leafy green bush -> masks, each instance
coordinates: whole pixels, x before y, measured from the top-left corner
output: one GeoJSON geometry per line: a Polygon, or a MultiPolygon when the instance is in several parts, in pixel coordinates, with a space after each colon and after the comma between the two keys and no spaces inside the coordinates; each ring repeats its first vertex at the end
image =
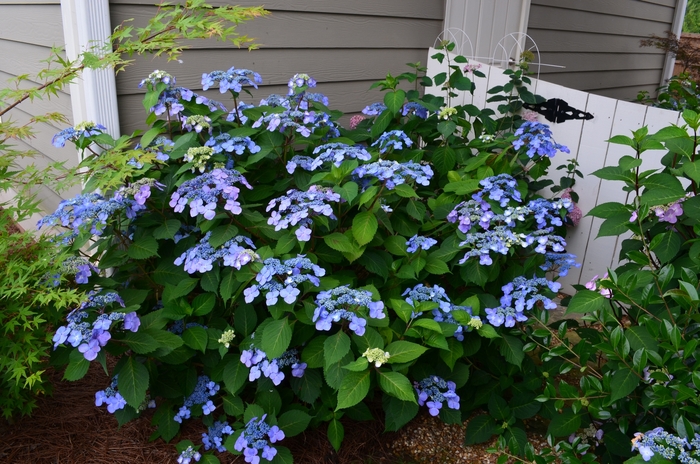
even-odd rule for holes
{"type": "MultiPolygon", "coordinates": [[[[325,96],[311,92],[316,83],[309,75],[297,74],[289,82],[289,95],[272,95],[256,106],[242,101],[243,85],[258,86],[261,77],[252,71],[234,68],[203,74],[203,89],[216,86],[233,97],[233,110],[177,85],[174,77],[157,71],[143,81],[149,131],[113,140],[95,123],[66,129],[53,138],[56,146],[71,141],[85,151],[94,143],[106,150],[100,155],[87,153],[81,166],[92,171],[85,194],[62,203],[58,211],[41,222],[68,227],[62,239],[72,250],[90,242],[94,268],[84,268],[82,289],[95,291],[55,334],[56,357],[67,362],[66,378],[79,380],[94,359],[106,366],[107,353],[119,358],[111,384],[97,394],[97,406],[105,404],[121,423],[156,405],[154,437],[175,438],[183,421],[196,416],[209,428],[203,447],[245,455],[248,461],[290,462],[291,454],[276,442],[327,422],[332,445],[338,449],[344,436],[341,418],[373,419],[368,403],[382,403],[387,430],[396,430],[418,414],[420,404],[449,423],[462,422],[463,413],[487,404],[499,410],[469,440],[491,433],[505,420],[509,433],[524,436],[523,420],[540,409],[534,398],[542,383],[532,375],[535,364],[525,356],[517,323],[553,307],[558,284],[544,277],[549,270],[563,274],[575,264],[561,235],[570,200],[539,198],[532,182],[544,175],[556,151],[567,149],[553,142],[548,126],[517,117],[523,103],[543,101],[528,91],[523,70],[505,71],[511,81],[489,91],[499,111],[449,104],[456,90],[475,90],[466,59],[439,52],[432,58],[447,62],[449,71],[430,79],[416,71],[380,81],[384,102],[369,106],[349,131],[336,123],[342,113],[330,110],[325,96]],[[527,406],[512,417],[503,397],[517,393],[527,406]],[[418,84],[440,87],[447,96],[420,95],[418,84]]],[[[219,460],[187,440],[177,446],[183,460],[219,460]]]]}

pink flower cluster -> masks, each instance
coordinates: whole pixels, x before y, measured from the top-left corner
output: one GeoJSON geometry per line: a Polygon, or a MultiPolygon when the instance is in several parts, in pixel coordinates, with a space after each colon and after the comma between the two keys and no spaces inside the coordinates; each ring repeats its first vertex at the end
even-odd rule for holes
{"type": "MultiPolygon", "coordinates": [[[[585,288],[594,292],[597,288],[598,281],[598,275],[595,275],[590,281],[585,284],[585,288]]],[[[612,297],[612,290],[605,288],[600,288],[599,291],[600,294],[609,299],[612,297]]],[[[607,271],[601,280],[609,278],[607,271]]]]}

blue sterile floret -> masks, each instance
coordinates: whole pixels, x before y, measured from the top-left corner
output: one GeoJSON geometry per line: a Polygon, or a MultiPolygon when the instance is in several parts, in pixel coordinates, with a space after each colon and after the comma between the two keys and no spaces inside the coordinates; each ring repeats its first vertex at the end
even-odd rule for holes
{"type": "Polygon", "coordinates": [[[280,357],[270,360],[265,352],[256,348],[251,344],[248,350],[241,351],[240,362],[250,368],[249,377],[249,381],[254,381],[263,376],[270,379],[277,387],[285,378],[285,374],[280,370],[291,365],[291,372],[293,377],[302,378],[308,363],[301,362],[297,349],[291,349],[284,352],[280,357]]]}
{"type": "Polygon", "coordinates": [[[211,231],[206,233],[199,243],[180,255],[173,263],[178,266],[184,264],[184,270],[191,274],[195,272],[207,272],[213,269],[214,262],[223,259],[223,265],[233,267],[240,270],[242,266],[251,262],[256,259],[255,246],[249,238],[244,236],[236,236],[229,240],[219,247],[215,248],[208,242],[212,234],[211,231]]]}
{"type": "Polygon", "coordinates": [[[392,130],[384,133],[371,145],[379,147],[379,152],[383,154],[387,152],[391,149],[395,150],[399,150],[410,147],[413,143],[411,139],[401,130],[392,130]]]}
{"type": "Polygon", "coordinates": [[[299,241],[310,241],[311,234],[312,217],[321,215],[335,220],[332,204],[341,202],[341,197],[330,188],[318,186],[310,186],[307,191],[301,191],[294,189],[288,190],[285,195],[274,199],[269,202],[266,211],[273,210],[267,224],[275,226],[275,232],[293,226],[300,225],[295,233],[299,241]]]}
{"type": "Polygon", "coordinates": [[[250,137],[234,137],[227,133],[224,133],[211,138],[205,142],[205,146],[211,146],[214,154],[223,152],[234,153],[241,156],[247,149],[249,153],[254,154],[261,151],[261,147],[256,144],[250,137]]]}
{"type": "Polygon", "coordinates": [[[381,113],[388,108],[381,102],[377,102],[369,105],[365,107],[362,111],[362,113],[369,116],[373,116],[377,115],[381,113]]]}
{"type": "Polygon", "coordinates": [[[259,419],[255,417],[250,420],[241,434],[236,441],[234,445],[235,450],[243,453],[246,462],[253,464],[259,464],[261,458],[272,461],[277,453],[277,449],[270,443],[275,443],[284,439],[286,434],[277,426],[271,426],[265,422],[266,414],[259,419]],[[260,456],[257,455],[260,451],[260,456]]]}
{"type": "Polygon", "coordinates": [[[294,156],[287,164],[286,169],[292,175],[298,166],[307,171],[313,171],[320,167],[327,162],[331,162],[338,168],[345,159],[357,159],[368,162],[371,158],[371,154],[362,146],[352,146],[341,143],[329,143],[315,147],[313,154],[318,156],[314,157],[299,155],[294,156]]]}
{"type": "Polygon", "coordinates": [[[264,265],[256,277],[256,283],[244,290],[245,303],[250,303],[259,295],[261,290],[266,292],[266,304],[270,306],[275,305],[280,297],[288,304],[293,304],[301,292],[297,287],[304,282],[309,282],[315,286],[320,286],[319,278],[325,275],[326,271],[311,261],[303,255],[298,256],[281,262],[274,258],[269,258],[264,261],[264,265]]]}
{"type": "Polygon", "coordinates": [[[210,414],[217,408],[211,399],[221,388],[216,382],[211,381],[206,375],[199,376],[194,390],[184,401],[182,406],[174,417],[174,420],[179,423],[182,423],[182,419],[188,419],[191,415],[191,407],[195,405],[201,405],[204,416],[210,414]]]}
{"type": "Polygon", "coordinates": [[[103,133],[107,130],[105,126],[91,122],[85,122],[63,130],[54,135],[52,139],[52,143],[55,147],[60,148],[64,147],[67,141],[72,141],[74,142],[78,140],[82,137],[87,137],[99,135],[103,133]]]}
{"type": "Polygon", "coordinates": [[[414,235],[406,243],[408,253],[414,253],[420,249],[424,250],[428,250],[437,243],[437,240],[429,237],[414,235]]]}
{"type": "Polygon", "coordinates": [[[288,93],[289,96],[295,95],[301,91],[305,91],[309,88],[316,87],[317,83],[314,79],[307,74],[303,73],[298,73],[300,74],[296,74],[289,80],[288,85],[289,90],[288,93]]]}
{"type": "Polygon", "coordinates": [[[216,168],[212,171],[200,175],[181,184],[172,195],[169,204],[177,212],[184,211],[185,206],[189,205],[191,217],[195,217],[201,214],[206,219],[213,219],[216,214],[217,202],[221,199],[226,201],[223,209],[229,211],[233,214],[240,214],[242,210],[241,205],[237,200],[240,189],[233,184],[241,183],[251,190],[252,187],[245,178],[237,171],[233,169],[216,168]]]}
{"type": "Polygon", "coordinates": [[[289,128],[305,137],[308,137],[317,130],[323,128],[329,128],[326,138],[340,137],[340,133],[336,124],[327,113],[312,111],[303,111],[292,109],[279,113],[265,114],[253,123],[252,127],[255,128],[266,125],[267,130],[273,132],[275,131],[284,132],[289,128]]]}
{"type": "Polygon", "coordinates": [[[421,185],[428,186],[434,174],[430,166],[426,164],[421,164],[411,161],[401,163],[391,160],[380,160],[375,162],[360,166],[353,171],[353,175],[357,178],[362,179],[366,177],[375,177],[386,184],[387,189],[392,190],[398,185],[406,183],[407,179],[411,179],[421,185]]]}
{"type": "Polygon", "coordinates": [[[495,308],[485,308],[487,319],[491,325],[498,327],[502,325],[506,327],[513,327],[516,322],[523,322],[527,320],[527,316],[524,313],[525,310],[531,310],[538,302],[542,302],[544,308],[549,310],[557,308],[557,304],[548,297],[540,293],[548,290],[555,293],[560,289],[561,283],[549,281],[548,279],[535,277],[531,279],[527,279],[523,276],[519,276],[501,288],[504,293],[500,300],[500,306],[495,308]]]}
{"type": "Polygon", "coordinates": [[[548,125],[537,122],[528,122],[523,123],[516,131],[514,135],[519,138],[513,142],[514,149],[519,150],[524,146],[527,147],[527,155],[530,159],[536,155],[543,156],[554,157],[557,151],[561,151],[565,153],[571,153],[567,147],[557,143],[553,140],[551,131],[548,125]]]}
{"type": "Polygon", "coordinates": [[[426,405],[429,409],[429,413],[433,416],[438,416],[445,400],[449,409],[459,410],[460,406],[460,397],[456,393],[456,384],[451,381],[446,381],[440,377],[436,376],[430,376],[418,382],[414,382],[414,388],[418,396],[418,404],[421,406],[426,405]]]}
{"type": "Polygon", "coordinates": [[[491,265],[493,261],[490,255],[491,252],[507,255],[510,249],[514,247],[526,247],[534,243],[535,238],[530,235],[514,232],[507,226],[495,226],[493,229],[482,232],[471,232],[467,234],[465,240],[460,243],[460,247],[468,246],[473,248],[467,252],[459,262],[459,264],[463,264],[469,259],[473,257],[479,257],[481,265],[491,265]]]}
{"type": "MultiPolygon", "coordinates": [[[[117,410],[121,410],[127,405],[126,401],[118,391],[118,375],[115,375],[112,380],[109,387],[104,390],[97,391],[95,394],[95,405],[99,407],[106,403],[108,412],[114,414],[117,410]]],[[[150,399],[150,395],[146,395],[146,397],[137,410],[142,411],[148,408],[155,408],[156,404],[154,400],[150,399]]]]}
{"type": "Polygon", "coordinates": [[[223,445],[224,435],[232,435],[234,431],[227,421],[218,421],[208,428],[208,433],[202,433],[202,441],[206,450],[214,448],[219,452],[224,452],[227,450],[223,445]]]}
{"type": "Polygon", "coordinates": [[[257,73],[247,69],[238,69],[232,67],[226,71],[214,71],[210,73],[203,73],[201,82],[202,84],[202,89],[206,91],[218,82],[220,93],[225,93],[229,90],[239,93],[244,85],[249,85],[257,89],[257,85],[262,83],[262,77],[257,73]]]}
{"type": "Polygon", "coordinates": [[[346,285],[330,290],[319,292],[316,298],[316,306],[312,320],[315,324],[317,330],[324,331],[330,330],[333,322],[338,322],[342,319],[350,322],[349,327],[356,335],[361,336],[365,333],[367,321],[361,308],[366,308],[371,319],[382,319],[386,317],[383,309],[385,304],[380,301],[372,302],[372,293],[366,290],[351,289],[346,285]]]}

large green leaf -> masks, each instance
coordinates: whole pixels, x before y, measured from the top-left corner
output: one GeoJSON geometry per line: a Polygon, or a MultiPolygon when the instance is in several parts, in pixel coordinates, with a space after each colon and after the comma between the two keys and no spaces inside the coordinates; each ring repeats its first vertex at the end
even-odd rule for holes
{"type": "Polygon", "coordinates": [[[343,379],[338,390],[338,398],[336,410],[345,409],[355,405],[364,399],[369,391],[370,383],[370,376],[371,370],[360,372],[348,372],[343,379]]]}
{"type": "Polygon", "coordinates": [[[158,250],[158,242],[154,236],[143,236],[130,244],[127,250],[128,256],[134,259],[146,259],[154,256],[158,256],[157,252],[158,250]]]}
{"type": "Polygon", "coordinates": [[[520,366],[524,357],[523,344],[521,340],[512,336],[502,335],[500,342],[500,353],[505,357],[506,361],[517,366],[520,366]]]}
{"type": "Polygon", "coordinates": [[[352,252],[354,248],[353,244],[347,236],[341,233],[335,232],[324,237],[324,242],[331,248],[337,251],[344,252],[352,252]]]}
{"type": "Polygon", "coordinates": [[[128,332],[125,336],[123,340],[129,347],[130,349],[139,354],[145,354],[150,353],[161,347],[157,340],[150,335],[141,331],[136,332],[128,332]]]}
{"type": "Polygon", "coordinates": [[[393,118],[393,114],[388,108],[376,117],[375,122],[370,131],[371,137],[375,138],[379,136],[384,132],[391,122],[393,118]]]}
{"type": "Polygon", "coordinates": [[[325,341],[327,337],[323,335],[319,335],[314,338],[306,345],[302,351],[301,356],[302,361],[306,363],[309,368],[316,368],[323,367],[325,363],[324,349],[325,341]]]}
{"type": "Polygon", "coordinates": [[[682,242],[677,232],[669,231],[654,236],[649,246],[661,263],[664,264],[668,262],[677,255],[680,250],[682,242]]]}
{"type": "Polygon", "coordinates": [[[560,437],[567,436],[577,431],[581,425],[581,415],[574,413],[571,408],[567,407],[560,413],[554,416],[551,421],[547,432],[550,433],[556,437],[560,437]]]}
{"type": "Polygon", "coordinates": [[[334,449],[337,451],[339,450],[341,445],[344,438],[344,428],[342,424],[337,419],[333,419],[328,423],[327,435],[330,442],[334,449]]]}
{"type": "Polygon", "coordinates": [[[617,202],[609,202],[598,205],[589,211],[587,215],[602,218],[608,218],[612,216],[619,215],[626,215],[631,216],[631,214],[625,205],[617,202]]]}
{"type": "Polygon", "coordinates": [[[635,372],[627,368],[622,368],[613,374],[610,385],[611,391],[610,402],[612,402],[625,397],[632,393],[639,384],[641,379],[635,372]]]}
{"type": "MultiPolygon", "coordinates": [[[[434,151],[432,160],[434,165],[440,173],[444,174],[451,170],[455,165],[457,159],[456,154],[454,150],[448,146],[442,146],[444,147],[439,147],[434,151]]],[[[452,122],[452,129],[450,133],[454,132],[456,126],[452,122]]]]}
{"type": "Polygon", "coordinates": [[[65,370],[63,379],[70,381],[75,381],[84,377],[90,366],[90,362],[77,350],[72,350],[69,355],[69,363],[65,370]]]}
{"type": "Polygon", "coordinates": [[[641,204],[650,206],[665,205],[679,199],[685,195],[685,190],[677,177],[667,173],[659,173],[651,176],[642,182],[645,188],[641,198],[641,204]]]}
{"type": "Polygon", "coordinates": [[[387,92],[384,96],[384,104],[388,107],[386,108],[394,114],[396,114],[403,106],[406,95],[404,90],[398,89],[393,91],[387,92]]]}
{"type": "Polygon", "coordinates": [[[404,341],[395,341],[388,345],[385,350],[390,353],[388,363],[403,363],[413,361],[423,354],[427,349],[427,348],[412,342],[404,341]]]}
{"type": "Polygon", "coordinates": [[[154,229],[152,234],[154,238],[159,239],[173,239],[175,235],[179,230],[181,226],[181,222],[175,219],[171,219],[166,221],[160,226],[158,228],[154,229]]]}
{"type": "Polygon", "coordinates": [[[189,294],[196,286],[199,280],[194,278],[185,278],[175,286],[166,283],[162,298],[164,305],[171,301],[175,299],[189,294]]]}
{"type": "Polygon", "coordinates": [[[386,395],[383,399],[383,407],[386,414],[385,419],[385,431],[397,431],[415,417],[419,410],[419,406],[416,402],[402,401],[392,396],[386,395]]]}
{"type": "Polygon", "coordinates": [[[597,234],[597,238],[608,236],[615,236],[620,235],[629,230],[631,213],[623,213],[612,215],[605,219],[601,225],[597,234]]]}
{"type": "Polygon", "coordinates": [[[428,256],[428,258],[424,270],[431,274],[440,275],[445,274],[450,272],[448,267],[446,263],[440,259],[433,256],[428,256]]]}
{"type": "Polygon", "coordinates": [[[494,434],[499,432],[500,430],[494,419],[487,415],[480,415],[471,419],[466,427],[464,444],[468,446],[485,442],[491,438],[494,434]]]}
{"type": "Polygon", "coordinates": [[[357,214],[354,218],[352,224],[352,232],[353,236],[359,245],[364,245],[373,240],[378,228],[378,223],[374,214],[368,210],[357,214]]]}
{"type": "Polygon", "coordinates": [[[290,410],[279,416],[277,425],[284,431],[286,437],[291,437],[299,434],[306,430],[311,419],[310,415],[303,411],[297,410],[290,410]]]}
{"type": "Polygon", "coordinates": [[[648,351],[654,352],[658,350],[658,343],[651,335],[646,327],[642,326],[633,326],[625,330],[625,335],[632,349],[637,350],[644,348],[648,351]]]}
{"type": "Polygon", "coordinates": [[[357,196],[359,191],[359,187],[357,183],[353,182],[347,182],[341,186],[337,185],[333,187],[333,190],[341,196],[345,200],[350,204],[357,196]]]}
{"type": "Polygon", "coordinates": [[[567,308],[566,314],[577,313],[590,313],[598,310],[602,308],[606,300],[606,298],[598,292],[585,289],[583,290],[579,290],[571,299],[567,308]]]}
{"type": "Polygon", "coordinates": [[[270,322],[264,329],[262,335],[262,340],[261,344],[263,350],[267,355],[269,359],[279,358],[287,349],[291,340],[292,334],[292,330],[287,318],[286,318],[270,322]]]}
{"type": "Polygon", "coordinates": [[[402,374],[395,372],[378,370],[377,372],[380,388],[386,393],[400,400],[416,402],[415,391],[408,378],[402,374]]]}
{"type": "Polygon", "coordinates": [[[224,368],[223,375],[223,379],[226,390],[230,393],[235,395],[246,383],[248,379],[249,370],[245,365],[240,362],[240,360],[233,356],[231,356],[224,368]]]}
{"type": "Polygon", "coordinates": [[[120,393],[129,405],[135,408],[139,408],[143,402],[149,385],[149,373],[147,368],[133,357],[128,357],[122,364],[118,374],[118,388],[120,393]]]}
{"type": "Polygon", "coordinates": [[[209,238],[209,244],[216,249],[232,238],[235,237],[238,232],[238,228],[232,224],[225,224],[215,228],[211,233],[211,235],[209,238]]]}
{"type": "Polygon", "coordinates": [[[348,335],[341,331],[340,331],[333,335],[328,337],[324,343],[324,356],[325,364],[328,365],[336,362],[340,360],[350,351],[351,341],[348,335]]]}
{"type": "Polygon", "coordinates": [[[203,327],[197,326],[193,326],[185,329],[182,335],[183,342],[192,349],[200,351],[204,353],[206,350],[208,340],[208,336],[206,331],[203,327]]]}

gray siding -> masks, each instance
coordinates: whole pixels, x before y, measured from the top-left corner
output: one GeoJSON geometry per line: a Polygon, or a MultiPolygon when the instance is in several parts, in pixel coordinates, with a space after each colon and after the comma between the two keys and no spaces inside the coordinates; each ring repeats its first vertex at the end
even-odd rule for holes
{"type": "MultiPolygon", "coordinates": [[[[426,62],[428,49],[442,30],[444,14],[444,0],[325,0],[278,0],[264,3],[271,13],[268,17],[256,19],[239,27],[238,32],[256,38],[262,49],[249,52],[214,40],[193,42],[193,48],[184,52],[180,63],[137,56],[134,66],[117,75],[117,88],[122,132],[127,133],[142,126],[145,114],[141,102],[143,91],[137,87],[140,81],[155,69],[165,70],[176,76],[179,84],[201,93],[201,73],[227,69],[232,66],[251,69],[261,74],[264,83],[258,91],[253,90],[254,98],[244,100],[256,103],[271,93],[286,93],[286,85],[292,74],[306,72],[318,81],[317,91],[328,95],[332,109],[355,114],[368,104],[381,99],[382,95],[376,90],[368,91],[370,85],[390,72],[395,75],[410,69],[404,63],[426,62]]],[[[155,11],[152,0],[110,0],[112,25],[116,25],[129,18],[135,18],[134,25],[142,25],[155,11]]],[[[228,96],[211,90],[203,94],[231,105],[228,96]]],[[[235,3],[244,6],[255,6],[261,3],[249,0],[235,3]]],[[[213,5],[232,3],[212,0],[213,5]]]]}
{"type": "MultiPolygon", "coordinates": [[[[47,64],[40,61],[47,59],[53,46],[62,47],[64,43],[60,4],[60,0],[0,0],[0,87],[15,87],[11,80],[23,74],[35,75],[47,64]]],[[[35,125],[36,137],[22,142],[11,142],[16,148],[34,152],[35,157],[25,160],[27,164],[31,162],[42,168],[55,161],[64,161],[68,166],[77,164],[76,151],[68,147],[60,149],[51,146],[51,140],[54,134],[68,125],[40,123],[35,125]]],[[[29,122],[33,116],[54,112],[63,113],[72,123],[72,115],[69,91],[66,87],[65,92],[60,92],[49,99],[27,101],[10,111],[6,117],[21,125],[29,122]]],[[[59,195],[45,187],[41,187],[38,192],[46,211],[54,211],[61,199],[59,195]]],[[[64,193],[63,197],[73,195],[75,191],[64,193]]]]}
{"type": "Polygon", "coordinates": [[[654,93],[662,78],[665,54],[657,49],[640,47],[640,40],[647,38],[652,34],[663,35],[672,28],[676,0],[532,0],[527,33],[533,38],[540,50],[542,63],[562,65],[567,68],[541,67],[540,79],[576,89],[623,100],[634,100],[639,91],[646,90],[654,93]]]}

